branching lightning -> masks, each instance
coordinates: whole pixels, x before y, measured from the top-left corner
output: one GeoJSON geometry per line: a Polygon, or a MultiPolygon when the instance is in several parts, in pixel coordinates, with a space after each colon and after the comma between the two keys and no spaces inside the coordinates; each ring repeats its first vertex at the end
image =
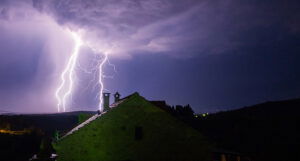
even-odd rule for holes
{"type": "Polygon", "coordinates": [[[104,87],[103,78],[105,78],[104,72],[103,69],[105,64],[108,63],[108,65],[113,67],[113,68],[116,73],[115,65],[111,64],[108,58],[108,51],[107,51],[103,53],[104,57],[100,59],[102,60],[96,60],[96,68],[93,67],[91,70],[87,70],[82,67],[77,59],[79,54],[80,47],[84,45],[92,49],[96,54],[99,51],[92,47],[89,43],[85,43],[83,42],[78,34],[74,32],[71,32],[72,38],[74,39],[75,45],[73,52],[70,57],[65,68],[61,74],[60,79],[61,79],[61,83],[57,89],[55,93],[55,96],[57,100],[57,108],[58,112],[65,112],[66,110],[67,104],[71,95],[73,91],[74,86],[75,72],[77,66],[84,72],[88,74],[95,73],[95,71],[98,71],[98,79],[96,75],[95,74],[93,80],[91,80],[86,88],[87,89],[90,85],[93,82],[97,80],[96,85],[95,83],[94,90],[97,85],[100,88],[96,97],[99,101],[98,108],[101,111],[103,111],[103,101],[102,94],[104,90],[106,90],[104,87]]]}
{"type": "Polygon", "coordinates": [[[60,112],[62,108],[63,113],[64,112],[66,111],[66,105],[68,96],[72,93],[74,81],[73,78],[75,67],[77,60],[80,48],[82,44],[81,38],[75,33],[73,32],[71,32],[73,38],[75,42],[75,45],[74,50],[71,56],[68,61],[66,68],[64,70],[61,75],[61,81],[62,81],[60,85],[57,89],[55,93],[56,98],[58,102],[57,107],[58,112],[60,112]],[[67,82],[68,84],[67,88],[65,92],[61,94],[62,91],[65,87],[65,85],[67,82]],[[66,77],[68,77],[68,82],[66,81],[66,77]]]}

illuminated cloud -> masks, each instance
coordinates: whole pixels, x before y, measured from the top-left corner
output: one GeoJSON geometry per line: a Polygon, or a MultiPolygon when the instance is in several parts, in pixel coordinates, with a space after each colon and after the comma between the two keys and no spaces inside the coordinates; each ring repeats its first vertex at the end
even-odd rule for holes
{"type": "Polygon", "coordinates": [[[135,55],[142,54],[162,54],[178,58],[189,58],[198,57],[203,55],[220,54],[224,55],[233,53],[246,54],[262,51],[257,49],[273,48],[272,44],[276,44],[293,45],[286,40],[285,44],[281,41],[291,38],[299,38],[299,21],[300,13],[297,7],[299,2],[292,0],[288,2],[277,0],[265,2],[257,0],[249,1],[230,0],[226,1],[218,0],[124,0],[0,0],[0,78],[5,78],[0,80],[0,95],[1,99],[0,106],[17,108],[23,106],[33,111],[54,110],[56,102],[53,94],[59,82],[59,75],[72,51],[74,44],[71,37],[66,30],[78,31],[83,39],[95,52],[109,52],[111,58],[130,58],[135,55]],[[36,107],[36,103],[43,107],[36,107]]]}
{"type": "Polygon", "coordinates": [[[103,51],[108,49],[113,48],[111,52],[119,57],[127,57],[132,54],[145,53],[163,53],[179,57],[188,57],[199,54],[219,54],[227,52],[232,52],[248,43],[244,36],[242,40],[238,36],[255,28],[268,28],[279,23],[279,22],[284,21],[281,26],[291,28],[286,30],[297,31],[295,20],[300,16],[292,2],[288,4],[278,1],[272,2],[272,7],[267,3],[255,1],[251,2],[241,2],[234,0],[227,1],[191,0],[181,0],[177,1],[169,0],[139,0],[135,1],[129,0],[98,0],[88,1],[74,0],[70,1],[64,0],[45,1],[41,0],[34,0],[33,4],[36,8],[53,16],[60,24],[73,26],[75,28],[80,28],[85,29],[86,33],[85,40],[96,43],[99,49],[103,51]],[[268,23],[265,23],[267,19],[268,23]]]}
{"type": "MultiPolygon", "coordinates": [[[[272,2],[272,8],[269,3],[255,1],[251,2],[240,2],[236,0],[223,1],[219,0],[215,1],[203,0],[139,0],[134,1],[130,0],[91,0],[87,1],[77,0],[29,0],[21,2],[32,6],[39,11],[52,17],[62,26],[76,30],[83,30],[82,35],[85,41],[91,44],[94,48],[100,52],[108,51],[117,57],[129,57],[133,54],[146,53],[162,53],[172,55],[178,57],[188,57],[199,54],[220,54],[228,52],[233,52],[248,43],[244,36],[241,40],[239,36],[255,28],[268,28],[279,23],[292,32],[297,32],[297,27],[299,23],[295,21],[299,15],[296,8],[291,1],[289,4],[283,2],[277,1],[272,2]],[[264,23],[267,19],[268,23],[264,23]]],[[[5,13],[7,11],[3,8],[1,12],[5,13]]],[[[12,1],[16,3],[19,1],[12,1]]]]}
{"type": "Polygon", "coordinates": [[[73,41],[65,30],[66,29],[57,24],[53,18],[43,13],[39,12],[30,5],[26,3],[11,3],[1,4],[0,11],[1,15],[0,24],[0,50],[0,95],[1,99],[0,104],[0,108],[4,109],[8,108],[13,111],[18,111],[19,108],[29,109],[27,111],[52,111],[54,101],[53,96],[54,90],[52,90],[57,84],[57,75],[62,69],[65,63],[65,61],[72,49],[73,41]],[[37,108],[36,104],[40,105],[37,108]]]}

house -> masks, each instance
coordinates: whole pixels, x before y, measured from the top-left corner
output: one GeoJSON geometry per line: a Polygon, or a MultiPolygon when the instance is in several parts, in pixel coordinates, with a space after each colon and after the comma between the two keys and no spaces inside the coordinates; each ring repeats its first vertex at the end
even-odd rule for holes
{"type": "MultiPolygon", "coordinates": [[[[109,161],[113,160],[124,161],[182,161],[202,161],[211,160],[210,151],[210,145],[202,135],[197,131],[170,114],[144,98],[137,93],[135,93],[120,100],[119,94],[115,94],[115,102],[109,106],[109,110],[97,114],[91,117],[87,120],[73,129],[55,143],[52,144],[58,155],[57,161],[109,161]]],[[[104,101],[109,101],[109,96],[106,92],[104,101]]],[[[109,102],[104,102],[104,105],[109,105],[109,102]]]]}

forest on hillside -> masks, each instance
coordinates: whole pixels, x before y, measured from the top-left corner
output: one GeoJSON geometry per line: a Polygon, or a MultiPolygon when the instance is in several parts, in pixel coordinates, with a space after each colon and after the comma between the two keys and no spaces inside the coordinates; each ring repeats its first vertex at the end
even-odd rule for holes
{"type": "Polygon", "coordinates": [[[299,155],[300,139],[299,125],[300,119],[300,99],[295,99],[286,101],[268,102],[264,103],[229,111],[220,112],[213,114],[196,115],[197,117],[191,115],[190,110],[186,110],[186,112],[179,111],[175,108],[171,108],[174,114],[184,121],[200,131],[214,144],[216,149],[224,149],[236,152],[238,152],[251,157],[255,161],[281,161],[285,160],[294,161],[299,161],[300,159],[299,155]]]}

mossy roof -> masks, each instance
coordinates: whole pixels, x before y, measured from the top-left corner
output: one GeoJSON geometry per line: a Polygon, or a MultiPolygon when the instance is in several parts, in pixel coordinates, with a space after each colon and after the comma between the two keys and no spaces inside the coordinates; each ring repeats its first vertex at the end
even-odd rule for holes
{"type": "Polygon", "coordinates": [[[200,133],[166,112],[152,104],[137,93],[134,94],[121,100],[122,102],[100,117],[98,117],[73,133],[55,143],[54,146],[59,156],[58,161],[66,160],[68,161],[75,160],[81,161],[116,160],[202,160],[208,160],[209,152],[209,145],[200,133]],[[135,137],[137,127],[142,128],[142,138],[137,141],[135,137]]]}

